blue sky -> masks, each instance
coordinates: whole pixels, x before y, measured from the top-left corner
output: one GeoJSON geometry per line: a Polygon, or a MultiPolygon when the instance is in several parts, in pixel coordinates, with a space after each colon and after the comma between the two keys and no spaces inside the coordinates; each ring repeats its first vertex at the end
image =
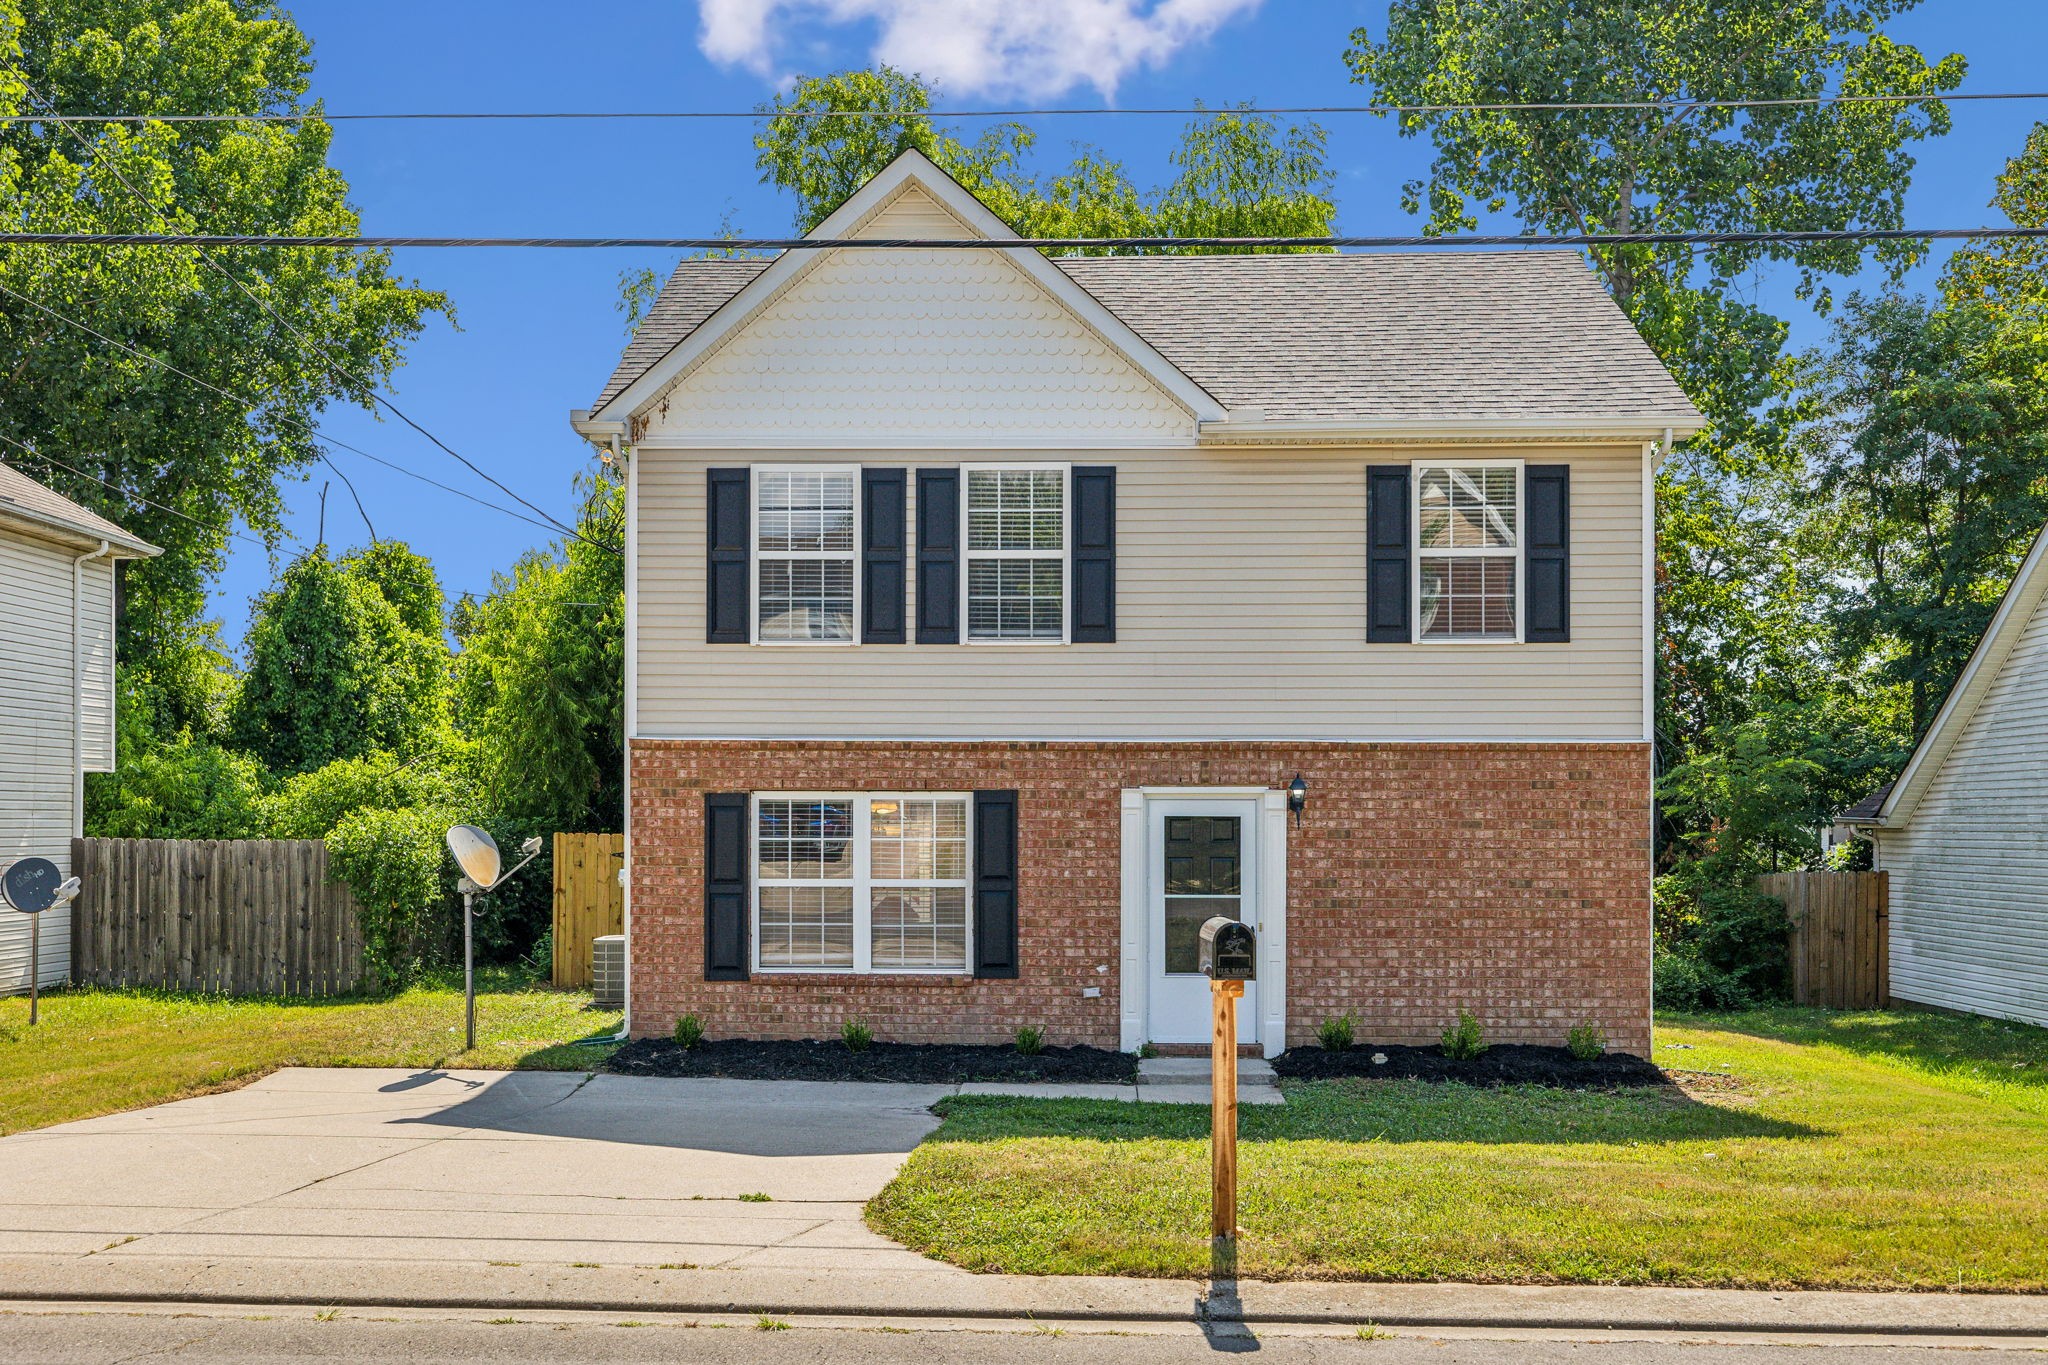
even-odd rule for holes
{"type": "MultiPolygon", "coordinates": [[[[550,0],[425,5],[412,0],[300,0],[289,7],[315,44],[314,92],[331,110],[736,109],[764,100],[781,74],[866,64],[879,50],[918,70],[953,72],[949,108],[1105,103],[1090,79],[1116,81],[1108,102],[1125,107],[1184,103],[1335,104],[1362,102],[1340,58],[1353,27],[1384,23],[1384,0],[1134,0],[1141,18],[1081,44],[1070,36],[1093,0],[712,0],[712,35],[691,0],[624,0],[569,6],[550,0]],[[982,15],[1012,55],[991,60],[989,34],[933,15],[982,15]]],[[[697,235],[715,233],[726,214],[744,233],[784,233],[794,205],[757,181],[749,122],[341,123],[332,155],[371,234],[697,235]]],[[[415,250],[396,253],[399,271],[452,296],[458,327],[438,321],[410,347],[394,397],[416,419],[532,501],[567,517],[571,477],[589,458],[566,416],[592,399],[625,340],[615,298],[622,268],[669,263],[658,252],[415,250]]],[[[381,536],[405,540],[434,561],[449,592],[481,591],[544,533],[336,450],[381,536]]],[[[1923,148],[1908,207],[1912,225],[1975,225],[1996,218],[1985,206],[1993,178],[2046,108],[2042,102],[1957,104],[1953,134],[1923,148]]],[[[1959,50],[1971,63],[1966,90],[2040,89],[2048,10],[2039,0],[1929,0],[1892,30],[1933,57],[1959,50]]],[[[1400,184],[1427,166],[1427,144],[1398,138],[1390,121],[1351,115],[1326,120],[1343,232],[1374,235],[1415,230],[1397,202],[1400,184]]],[[[1183,120],[1166,117],[1041,119],[1040,170],[1063,164],[1073,144],[1088,143],[1124,160],[1140,183],[1160,181],[1183,120]]],[[[403,425],[338,408],[323,423],[332,435],[497,502],[506,500],[403,425]]],[[[250,597],[268,584],[273,568],[260,550],[240,542],[212,597],[230,643],[240,642],[250,597]]],[[[362,521],[337,481],[327,497],[327,540],[338,548],[366,540],[362,521]]],[[[312,541],[324,469],[286,490],[291,532],[312,541]]],[[[1818,342],[1825,328],[1790,299],[1786,281],[1765,278],[1761,297],[1794,319],[1796,343],[1818,342]]]]}

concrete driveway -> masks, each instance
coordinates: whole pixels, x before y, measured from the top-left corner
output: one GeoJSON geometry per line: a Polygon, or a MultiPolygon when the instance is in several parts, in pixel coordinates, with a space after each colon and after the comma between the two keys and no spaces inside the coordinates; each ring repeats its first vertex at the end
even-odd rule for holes
{"type": "Polygon", "coordinates": [[[677,1267],[959,1273],[867,1231],[860,1210],[937,1122],[927,1107],[956,1087],[650,1079],[572,1074],[290,1068],[236,1091],[0,1138],[0,1242],[13,1254],[110,1262],[148,1258],[677,1267]]]}

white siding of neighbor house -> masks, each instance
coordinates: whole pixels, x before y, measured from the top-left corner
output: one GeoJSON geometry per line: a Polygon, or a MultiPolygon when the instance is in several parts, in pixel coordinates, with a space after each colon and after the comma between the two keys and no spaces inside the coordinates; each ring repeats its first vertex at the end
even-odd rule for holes
{"type": "MultiPolygon", "coordinates": [[[[0,621],[6,622],[7,647],[0,651],[0,868],[23,856],[46,856],[68,871],[71,838],[78,832],[74,820],[74,727],[77,714],[72,681],[72,598],[74,549],[0,529],[0,621]]],[[[112,567],[100,561],[84,565],[87,660],[87,766],[111,767],[113,752],[111,644],[112,567]]],[[[25,990],[28,983],[28,917],[0,906],[0,994],[25,990]]],[[[40,978],[46,985],[63,981],[69,965],[69,914],[55,911],[42,916],[40,978]]]]}
{"type": "Polygon", "coordinates": [[[643,442],[761,446],[1008,444],[1074,448],[1110,444],[1194,443],[1194,416],[999,250],[841,249],[819,261],[758,308],[744,325],[698,360],[644,414],[643,442]]]}
{"type": "Polygon", "coordinates": [[[1890,993],[1913,1002],[2048,1025],[2048,602],[2037,607],[1903,830],[1878,832],[1879,864],[1890,872],[1890,993]]]}
{"type": "Polygon", "coordinates": [[[1564,644],[1373,645],[1365,643],[1366,467],[1454,454],[1423,448],[1198,448],[1061,451],[686,451],[640,446],[635,453],[639,525],[636,735],[646,737],[1066,738],[1432,740],[1643,739],[1643,451],[1641,447],[1480,447],[1465,455],[1571,464],[1572,642],[1564,644]],[[913,469],[1008,459],[1116,465],[1118,472],[1116,644],[773,646],[705,644],[705,468],[809,460],[913,469]]]}

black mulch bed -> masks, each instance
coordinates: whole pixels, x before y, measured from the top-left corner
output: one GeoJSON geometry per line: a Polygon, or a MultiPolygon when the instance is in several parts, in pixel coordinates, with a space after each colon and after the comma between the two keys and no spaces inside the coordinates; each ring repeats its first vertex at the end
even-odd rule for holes
{"type": "Polygon", "coordinates": [[[1302,1079],[1363,1078],[1460,1082],[1474,1086],[1539,1085],[1576,1089],[1602,1089],[1667,1085],[1671,1082],[1664,1072],[1646,1060],[1627,1053],[1611,1053],[1583,1062],[1563,1048],[1518,1044],[1494,1044],[1475,1060],[1451,1061],[1438,1046],[1360,1045],[1338,1053],[1311,1046],[1294,1048],[1272,1061],[1278,1075],[1302,1079]],[[1375,1063],[1374,1056],[1384,1056],[1385,1062],[1375,1063]]]}
{"type": "Polygon", "coordinates": [[[949,1084],[983,1081],[1104,1082],[1130,1084],[1136,1080],[1136,1060],[1133,1055],[1081,1046],[1047,1048],[1028,1057],[1009,1046],[926,1045],[876,1042],[860,1053],[850,1052],[840,1041],[705,1041],[687,1050],[670,1040],[642,1038],[617,1049],[605,1065],[610,1072],[623,1075],[778,1080],[856,1081],[949,1084]]]}

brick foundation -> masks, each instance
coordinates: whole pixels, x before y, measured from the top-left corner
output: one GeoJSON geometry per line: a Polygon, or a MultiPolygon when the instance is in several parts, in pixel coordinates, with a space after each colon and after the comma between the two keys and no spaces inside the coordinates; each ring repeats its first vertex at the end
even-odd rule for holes
{"type": "Polygon", "coordinates": [[[1560,1044],[1574,1023],[1596,1022],[1616,1048],[1648,1055],[1650,1022],[1649,757],[1644,744],[926,743],[635,741],[632,746],[633,902],[630,922],[634,1032],[665,1036],[681,1013],[697,1013],[712,1037],[834,1037],[845,1019],[864,1018],[884,1040],[1006,1043],[1021,1024],[1044,1027],[1051,1042],[1118,1047],[1121,789],[1133,787],[1283,787],[1299,771],[1311,788],[1305,820],[1288,831],[1288,1045],[1311,1042],[1322,1019],[1352,1012],[1360,1042],[1432,1043],[1461,1007],[1475,1012],[1492,1040],[1560,1044]],[[1020,979],[984,981],[923,976],[776,975],[735,983],[703,980],[703,793],[711,791],[955,791],[1018,789],[1020,979]]]}

